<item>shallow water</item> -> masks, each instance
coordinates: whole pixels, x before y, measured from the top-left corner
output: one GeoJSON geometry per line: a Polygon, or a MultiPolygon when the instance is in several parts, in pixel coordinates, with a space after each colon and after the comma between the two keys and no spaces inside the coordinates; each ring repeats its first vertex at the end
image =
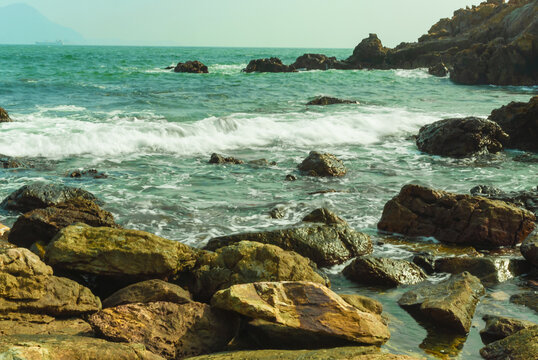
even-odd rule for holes
{"type": "MultiPolygon", "coordinates": [[[[521,152],[515,151],[469,160],[454,160],[421,154],[410,137],[423,125],[444,118],[470,115],[487,117],[492,110],[512,101],[526,101],[538,92],[537,87],[460,86],[452,84],[449,79],[432,77],[424,69],[375,71],[319,71],[279,74],[245,74],[240,71],[251,59],[277,55],[287,64],[307,51],[346,58],[353,50],[315,49],[274,49],[0,46],[0,105],[8,110],[16,122],[1,124],[0,154],[32,158],[36,168],[0,170],[0,197],[4,197],[26,183],[38,179],[82,187],[100,197],[122,226],[148,231],[196,246],[201,246],[211,237],[243,231],[279,227],[296,223],[310,210],[322,206],[333,209],[358,230],[369,233],[377,240],[376,226],[384,205],[403,185],[411,182],[462,193],[479,184],[494,185],[506,190],[524,190],[535,186],[538,165],[513,161],[521,152]],[[312,150],[332,152],[345,162],[350,172],[342,179],[299,178],[296,182],[283,181],[286,174],[296,174],[296,166],[312,150]],[[263,158],[278,163],[274,166],[259,167],[249,165],[217,166],[206,163],[213,151],[247,160],[263,158]],[[177,74],[161,68],[186,60],[199,60],[208,65],[210,74],[177,74]],[[319,94],[360,101],[359,105],[349,104],[324,107],[306,107],[306,103],[319,94]],[[108,179],[72,179],[64,176],[76,168],[95,168],[109,175],[108,179]],[[266,213],[276,206],[285,208],[284,219],[271,219],[266,213]],[[335,189],[332,193],[309,195],[314,191],[335,189]]],[[[391,351],[427,355],[419,346],[427,332],[395,304],[404,288],[380,292],[353,284],[333,273],[333,287],[340,291],[365,293],[382,301],[391,317],[392,340],[386,345],[391,351]]],[[[479,306],[472,331],[458,356],[462,359],[479,358],[481,315],[489,309],[490,303],[482,301],[479,306]]],[[[537,321],[536,313],[504,301],[491,300],[491,307],[500,306],[500,312],[537,321]]],[[[378,253],[405,258],[410,254],[394,246],[376,247],[378,253]]],[[[516,279],[488,291],[513,293],[519,285],[516,279]]],[[[0,214],[0,222],[11,226],[17,215],[4,212],[0,214]]]]}

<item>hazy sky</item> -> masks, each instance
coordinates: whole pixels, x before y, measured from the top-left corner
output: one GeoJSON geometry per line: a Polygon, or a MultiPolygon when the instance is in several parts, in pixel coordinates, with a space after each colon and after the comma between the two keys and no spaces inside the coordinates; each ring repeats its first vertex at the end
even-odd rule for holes
{"type": "Polygon", "coordinates": [[[369,33],[377,33],[385,45],[392,47],[403,41],[415,41],[442,17],[451,17],[454,10],[462,7],[480,4],[480,0],[279,0],[266,1],[246,0],[200,0],[196,1],[172,0],[0,0],[0,6],[20,2],[24,2],[34,7],[55,23],[75,29],[91,42],[151,45],[223,46],[352,48],[369,33]]]}

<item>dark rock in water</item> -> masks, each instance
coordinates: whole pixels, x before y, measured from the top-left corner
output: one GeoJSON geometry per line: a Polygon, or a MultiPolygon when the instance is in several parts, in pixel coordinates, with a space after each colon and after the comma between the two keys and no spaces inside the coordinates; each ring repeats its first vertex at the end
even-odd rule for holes
{"type": "Polygon", "coordinates": [[[190,293],[177,285],[173,284],[157,279],[153,279],[133,284],[119,290],[108,297],[102,302],[103,308],[107,308],[132,303],[145,303],[161,301],[170,303],[183,304],[191,301],[191,297],[190,293]]]}
{"type": "Polygon", "coordinates": [[[289,174],[287,176],[286,174],[285,180],[288,181],[296,181],[297,179],[297,177],[295,175],[289,174]]]}
{"type": "Polygon", "coordinates": [[[281,60],[275,57],[271,57],[273,58],[268,58],[252,60],[250,62],[244,70],[243,68],[243,72],[249,73],[256,72],[274,72],[272,73],[281,72],[293,72],[297,71],[292,67],[283,64],[281,60]]]}
{"type": "Polygon", "coordinates": [[[427,254],[421,253],[423,254],[418,254],[413,257],[413,263],[421,268],[428,274],[432,274],[435,270],[435,260],[434,256],[430,254],[425,253],[427,254]]]}
{"type": "Polygon", "coordinates": [[[502,190],[496,187],[488,185],[477,185],[470,190],[471,195],[476,196],[482,196],[490,198],[496,196],[502,195],[505,194],[502,190]]]}
{"type": "Polygon", "coordinates": [[[278,164],[274,161],[269,161],[263,158],[261,159],[252,160],[248,161],[248,164],[254,166],[274,166],[278,164]]]}
{"type": "Polygon", "coordinates": [[[513,158],[513,160],[517,162],[528,163],[538,163],[538,154],[529,153],[525,153],[525,154],[518,155],[513,158]]]}
{"type": "Polygon", "coordinates": [[[185,63],[178,63],[174,69],[174,72],[179,73],[208,73],[208,70],[207,66],[202,63],[198,61],[188,61],[185,63]]]}
{"type": "Polygon", "coordinates": [[[165,70],[170,70],[175,69],[176,65],[170,65],[172,66],[168,66],[163,69],[165,70]]]}
{"type": "Polygon", "coordinates": [[[491,121],[473,117],[440,120],[424,126],[420,130],[416,142],[419,149],[424,152],[435,155],[457,157],[461,157],[491,153],[497,153],[503,149],[503,145],[508,139],[508,135],[502,131],[500,126],[491,121]]]}
{"type": "Polygon", "coordinates": [[[520,102],[512,102],[507,105],[492,111],[489,119],[497,123],[510,137],[505,147],[529,151],[538,152],[538,96],[533,96],[528,103],[520,102]]]}
{"type": "Polygon", "coordinates": [[[219,154],[215,153],[213,153],[209,161],[210,164],[244,164],[244,161],[237,159],[233,157],[225,157],[219,154]]]}
{"type": "Polygon", "coordinates": [[[444,63],[442,63],[442,62],[430,67],[429,66],[428,73],[434,76],[440,77],[444,77],[448,74],[448,70],[444,63]]]}
{"type": "Polygon", "coordinates": [[[76,178],[89,177],[96,179],[100,179],[109,178],[107,177],[109,176],[102,172],[100,172],[95,169],[91,169],[87,170],[75,170],[71,172],[69,172],[67,176],[72,178],[76,178]]]}
{"type": "Polygon", "coordinates": [[[19,168],[26,168],[31,167],[30,165],[23,161],[19,159],[0,154],[0,168],[8,169],[19,168]]]}
{"type": "Polygon", "coordinates": [[[533,234],[528,237],[523,241],[521,245],[520,250],[524,258],[534,267],[538,268],[538,234],[533,234]]]}
{"type": "Polygon", "coordinates": [[[303,222],[312,222],[323,223],[328,225],[333,224],[338,224],[347,225],[347,222],[331,211],[325,208],[319,208],[314,210],[302,219],[303,222]]]}
{"type": "Polygon", "coordinates": [[[333,189],[327,189],[325,190],[320,190],[312,192],[309,192],[308,195],[312,195],[327,194],[341,192],[346,192],[344,191],[333,189]]]}
{"type": "Polygon", "coordinates": [[[413,316],[422,317],[434,322],[437,326],[451,329],[456,332],[464,334],[469,332],[476,307],[480,297],[485,293],[485,289],[478,278],[466,272],[458,275],[452,275],[450,279],[441,282],[436,284],[431,283],[418,285],[416,289],[407,292],[399,299],[398,304],[410,312],[413,316]]]}
{"type": "Polygon", "coordinates": [[[426,279],[426,274],[416,265],[404,260],[368,256],[357,258],[343,270],[343,274],[349,279],[362,284],[366,284],[386,286],[397,286],[403,284],[416,284],[426,279]]]}
{"type": "Polygon", "coordinates": [[[460,195],[431,189],[417,185],[406,185],[401,189],[400,194],[385,204],[382,217],[378,225],[379,230],[413,236],[432,236],[442,242],[472,245],[476,247],[490,248],[502,246],[513,246],[524,240],[534,230],[536,217],[532,213],[505,202],[467,195],[460,195]]]}
{"type": "Polygon", "coordinates": [[[308,156],[298,167],[299,170],[305,173],[310,176],[316,176],[339,177],[346,175],[347,170],[342,161],[338,159],[334,155],[327,153],[320,153],[315,151],[311,151],[308,156]]]}
{"type": "Polygon", "coordinates": [[[483,358],[489,360],[521,360],[538,359],[538,341],[535,340],[538,338],[538,326],[534,326],[534,327],[521,330],[501,340],[496,341],[486,346],[480,350],[480,353],[483,358]]]}
{"type": "Polygon", "coordinates": [[[309,102],[305,105],[318,105],[323,106],[327,105],[340,104],[358,104],[358,102],[356,101],[348,100],[344,100],[336,98],[324,96],[320,96],[309,102]]]}
{"type": "Polygon", "coordinates": [[[47,245],[56,234],[63,228],[76,223],[84,223],[91,226],[98,227],[102,226],[111,227],[117,227],[112,214],[102,209],[94,202],[81,198],[75,198],[60,204],[42,209],[36,209],[22,215],[17,220],[10,231],[9,238],[10,242],[19,246],[29,248],[35,243],[39,243],[42,246],[47,245]]]}
{"type": "Polygon", "coordinates": [[[285,215],[285,213],[283,209],[278,208],[274,208],[269,212],[269,216],[274,219],[280,219],[284,217],[285,215]]]}
{"type": "Polygon", "coordinates": [[[510,302],[514,303],[515,304],[522,305],[526,306],[535,311],[538,312],[538,292],[536,291],[531,291],[529,292],[512,295],[510,298],[510,302]]]}
{"type": "Polygon", "coordinates": [[[480,185],[473,187],[470,191],[473,196],[482,196],[490,199],[508,202],[532,212],[536,215],[538,215],[538,187],[530,190],[515,192],[505,192],[498,188],[486,185],[480,185]]]}
{"type": "Polygon", "coordinates": [[[36,209],[57,205],[63,202],[79,197],[95,202],[99,203],[98,199],[92,194],[79,188],[68,187],[64,185],[43,183],[39,182],[35,182],[22,187],[4,199],[0,206],[1,207],[8,210],[15,210],[23,212],[27,212],[36,209]]]}
{"type": "Polygon", "coordinates": [[[303,69],[308,70],[318,70],[341,69],[345,69],[349,66],[346,63],[338,60],[334,57],[328,57],[322,54],[304,54],[296,59],[296,61],[289,66],[297,70],[303,69]]]}
{"type": "Polygon", "coordinates": [[[521,330],[533,327],[538,324],[528,321],[493,315],[487,315],[482,318],[486,321],[485,328],[480,331],[480,335],[484,343],[486,344],[503,339],[521,330]]]}
{"type": "Polygon", "coordinates": [[[383,68],[387,54],[389,49],[383,46],[377,35],[371,33],[368,38],[363,39],[355,48],[351,57],[346,60],[348,63],[352,63],[356,68],[383,68]]]}
{"type": "Polygon", "coordinates": [[[12,122],[12,121],[8,114],[6,110],[1,107],[0,108],[0,123],[5,122],[12,122]]]}

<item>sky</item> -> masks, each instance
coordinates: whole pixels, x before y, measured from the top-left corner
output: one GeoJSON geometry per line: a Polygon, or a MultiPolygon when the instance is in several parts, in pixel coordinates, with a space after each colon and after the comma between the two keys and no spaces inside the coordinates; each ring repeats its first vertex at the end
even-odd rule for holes
{"type": "Polygon", "coordinates": [[[385,46],[393,47],[402,42],[414,42],[442,17],[452,17],[454,10],[467,6],[478,5],[480,0],[278,0],[266,1],[244,0],[24,0],[0,0],[0,6],[23,2],[35,8],[52,21],[75,30],[84,36],[92,44],[207,46],[337,48],[352,48],[370,33],[377,33],[385,46]]]}

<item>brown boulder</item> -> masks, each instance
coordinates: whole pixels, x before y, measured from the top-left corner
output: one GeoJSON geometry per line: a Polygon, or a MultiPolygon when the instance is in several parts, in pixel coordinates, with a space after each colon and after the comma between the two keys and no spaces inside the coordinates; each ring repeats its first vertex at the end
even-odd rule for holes
{"type": "Polygon", "coordinates": [[[298,167],[299,170],[311,176],[341,177],[346,174],[347,170],[342,161],[337,158],[333,155],[328,153],[320,153],[315,151],[311,151],[308,156],[298,167]]]}
{"type": "Polygon", "coordinates": [[[302,220],[304,222],[323,223],[328,225],[333,224],[338,224],[347,225],[347,222],[331,211],[326,208],[319,208],[314,210],[305,216],[302,220]]]}
{"type": "Polygon", "coordinates": [[[208,70],[207,66],[202,63],[198,61],[188,61],[185,63],[178,63],[174,69],[174,72],[179,73],[208,73],[208,70]]]}
{"type": "Polygon", "coordinates": [[[403,284],[415,284],[425,280],[427,276],[421,268],[410,262],[398,259],[382,258],[369,256],[355,258],[342,272],[348,279],[362,284],[366,284],[388,286],[397,286],[403,284]]]}
{"type": "Polygon", "coordinates": [[[12,121],[7,112],[4,108],[0,107],[0,123],[5,122],[12,122],[12,121]]]}
{"type": "Polygon", "coordinates": [[[486,321],[485,328],[480,331],[480,335],[482,339],[485,344],[491,343],[491,342],[503,339],[509,336],[514,334],[519,331],[525,329],[538,325],[533,322],[522,320],[499,316],[493,315],[487,315],[482,319],[486,321]]]}
{"type": "Polygon", "coordinates": [[[212,164],[244,164],[244,161],[237,159],[233,157],[225,157],[219,154],[215,153],[213,153],[210,158],[209,163],[212,164]]]}
{"type": "Polygon", "coordinates": [[[191,301],[191,296],[189,292],[178,286],[161,280],[156,279],[154,280],[148,280],[130,285],[114,293],[102,302],[103,308],[115,307],[115,306],[133,303],[166,302],[181,304],[187,303],[191,301]]]}
{"type": "Polygon", "coordinates": [[[538,338],[538,326],[534,326],[534,327],[518,331],[518,332],[501,340],[496,341],[488,345],[480,350],[480,354],[484,359],[493,360],[521,360],[538,359],[538,341],[535,340],[538,338]]]}
{"type": "Polygon", "coordinates": [[[342,299],[359,310],[365,312],[369,312],[375,314],[381,315],[383,308],[382,304],[378,301],[374,299],[364,296],[356,294],[338,294],[342,299]]]}
{"type": "Polygon", "coordinates": [[[49,335],[47,334],[62,335],[93,336],[93,331],[90,325],[82,319],[74,318],[56,318],[46,315],[41,315],[22,313],[11,313],[7,315],[0,315],[0,336],[15,335],[49,335]]]}
{"type": "Polygon", "coordinates": [[[272,58],[268,58],[252,60],[250,62],[244,70],[243,68],[243,72],[249,73],[256,72],[270,72],[274,73],[279,72],[295,72],[296,70],[290,66],[284,65],[280,59],[273,57],[272,58]]]}

